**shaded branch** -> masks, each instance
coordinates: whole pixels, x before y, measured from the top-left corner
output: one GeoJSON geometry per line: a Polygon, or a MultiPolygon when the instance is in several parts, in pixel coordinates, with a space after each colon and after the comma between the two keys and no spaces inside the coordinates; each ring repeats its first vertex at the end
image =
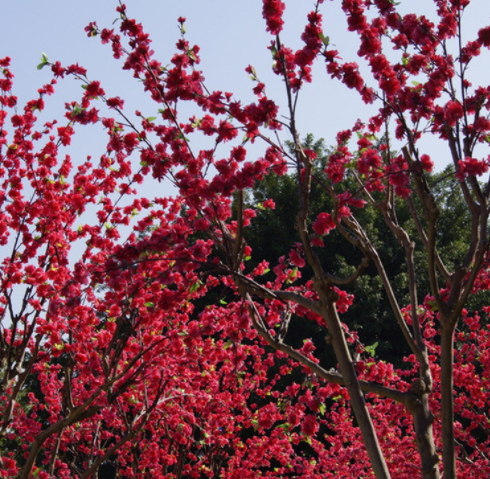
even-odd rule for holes
{"type": "MultiPolygon", "coordinates": [[[[328,371],[295,349],[281,341],[277,341],[269,332],[255,304],[249,294],[246,294],[246,299],[249,305],[253,324],[261,337],[273,348],[286,354],[308,368],[319,377],[328,382],[346,386],[345,381],[340,373],[328,371]]],[[[374,393],[384,397],[392,399],[404,405],[408,408],[409,398],[408,394],[382,385],[364,381],[359,381],[362,389],[365,392],[374,393]]]]}

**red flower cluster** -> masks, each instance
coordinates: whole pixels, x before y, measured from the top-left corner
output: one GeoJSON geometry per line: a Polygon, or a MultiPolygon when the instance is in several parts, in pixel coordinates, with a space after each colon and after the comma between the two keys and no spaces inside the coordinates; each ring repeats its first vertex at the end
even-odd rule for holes
{"type": "Polygon", "coordinates": [[[485,160],[479,160],[475,158],[466,157],[465,159],[458,162],[458,168],[456,172],[456,175],[460,181],[463,181],[468,175],[473,176],[480,176],[488,171],[490,162],[490,157],[485,160]]]}
{"type": "Polygon", "coordinates": [[[321,236],[328,234],[331,230],[335,229],[336,225],[334,220],[330,213],[321,212],[318,216],[312,226],[314,232],[321,236]]]}
{"type": "Polygon", "coordinates": [[[281,32],[284,22],[282,17],[286,6],[284,2],[280,0],[263,0],[263,6],[262,13],[267,25],[266,29],[273,35],[277,35],[281,32]]]}

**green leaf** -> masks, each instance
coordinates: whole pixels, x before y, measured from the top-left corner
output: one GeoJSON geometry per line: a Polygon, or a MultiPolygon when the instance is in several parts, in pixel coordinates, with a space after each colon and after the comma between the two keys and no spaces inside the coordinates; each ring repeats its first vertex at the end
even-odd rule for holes
{"type": "Polygon", "coordinates": [[[303,434],[302,440],[310,445],[312,444],[312,442],[311,437],[304,435],[303,434]]]}
{"type": "Polygon", "coordinates": [[[438,310],[436,302],[432,300],[428,300],[427,303],[427,305],[431,308],[432,312],[437,312],[438,310]]]}
{"type": "Polygon", "coordinates": [[[330,43],[330,39],[329,37],[324,35],[323,32],[320,32],[319,35],[319,37],[322,41],[326,47],[328,47],[330,43]]]}
{"type": "Polygon", "coordinates": [[[148,302],[144,303],[144,306],[148,308],[151,308],[155,306],[155,303],[151,302],[148,302]]]}
{"type": "Polygon", "coordinates": [[[81,107],[78,105],[77,105],[72,109],[71,115],[72,119],[73,117],[80,114],[86,110],[86,109],[81,107]]]}
{"type": "Polygon", "coordinates": [[[379,343],[377,342],[375,342],[375,343],[369,346],[365,346],[365,350],[373,357],[375,356],[375,351],[379,343]]]}
{"type": "Polygon", "coordinates": [[[41,59],[40,63],[37,65],[37,69],[40,70],[50,63],[49,62],[47,55],[43,52],[42,51],[41,59]]]}
{"type": "Polygon", "coordinates": [[[200,280],[198,280],[191,286],[189,290],[191,294],[198,290],[202,283],[200,280]]]}
{"type": "Polygon", "coordinates": [[[298,275],[298,269],[299,268],[295,267],[288,273],[286,280],[287,283],[291,283],[293,282],[297,279],[298,275]]]}

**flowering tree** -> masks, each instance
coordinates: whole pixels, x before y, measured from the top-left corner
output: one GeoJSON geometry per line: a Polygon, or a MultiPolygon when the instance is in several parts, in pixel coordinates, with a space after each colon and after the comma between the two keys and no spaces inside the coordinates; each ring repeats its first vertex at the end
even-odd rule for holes
{"type": "Polygon", "coordinates": [[[249,66],[257,101],[244,105],[230,93],[207,90],[199,68],[199,48],[186,42],[182,19],[177,51],[167,68],[154,58],[149,37],[120,3],[118,32],[90,24],[86,32],[111,45],[114,56],[139,80],[157,106],[155,119],[126,113],[123,99],[111,96],[78,65],[65,66],[43,59],[40,67],[49,65],[56,79],[39,90],[39,97],[17,110],[8,58],[1,60],[1,203],[0,242],[6,252],[1,263],[1,402],[2,474],[6,477],[93,477],[102,464],[116,461],[120,475],[128,477],[339,477],[371,477],[361,443],[377,478],[398,477],[413,477],[413,463],[425,478],[455,478],[457,466],[470,477],[488,469],[487,383],[488,335],[477,313],[466,310],[471,295],[488,289],[487,256],[488,189],[477,178],[488,171],[488,159],[479,159],[474,149],[489,142],[490,87],[473,87],[467,78],[472,59],[490,44],[490,26],[464,45],[461,36],[462,15],[468,0],[435,0],[438,22],[413,14],[400,16],[392,0],[346,0],[341,3],[351,30],[359,33],[360,53],[372,71],[365,79],[355,63],[341,61],[322,29],[321,0],[309,14],[300,49],[294,51],[280,41],[285,5],[279,0],[263,0],[263,11],[276,73],[284,80],[288,120],[283,121],[254,68],[249,66]],[[337,135],[338,143],[322,172],[314,168],[315,152],[302,146],[295,108],[303,83],[312,81],[312,64],[324,60],[328,74],[359,93],[361,101],[380,104],[377,115],[337,135]],[[298,202],[296,225],[298,239],[276,265],[263,261],[250,268],[247,261],[253,253],[244,234],[259,211],[275,207],[272,198],[247,209],[243,192],[270,174],[285,175],[290,168],[296,170],[298,202]],[[355,300],[346,289],[370,269],[375,271],[410,354],[405,368],[397,370],[375,355],[339,318],[355,300]],[[419,149],[421,137],[435,135],[446,144],[468,213],[468,239],[465,253],[448,261],[438,247],[440,206],[427,177],[433,161],[419,149]],[[367,207],[376,212],[395,239],[404,258],[407,280],[402,294],[395,290],[376,241],[358,213],[367,207]],[[337,362],[330,370],[318,361],[311,340],[294,349],[287,341],[291,315],[324,328],[337,362]],[[83,84],[82,99],[67,104],[65,119],[38,125],[36,116],[60,79],[73,76],[83,84]],[[105,153],[76,165],[67,152],[76,129],[93,124],[103,127],[108,139],[105,153]],[[361,253],[361,260],[343,276],[318,259],[334,232],[361,253]],[[178,189],[177,197],[144,197],[146,184],[169,178],[178,189]],[[312,217],[310,199],[313,181],[330,197],[330,206],[312,217]],[[263,157],[247,162],[247,141],[265,144],[263,157]],[[288,132],[293,153],[270,136],[283,132],[288,132]],[[197,150],[192,139],[209,135],[213,147],[197,150]],[[411,214],[411,228],[398,221],[401,203],[411,214]],[[180,111],[183,104],[191,103],[198,113],[188,119],[180,111]],[[423,267],[430,290],[419,291],[423,267]],[[452,39],[459,39],[454,57],[447,52],[452,39]],[[455,429],[455,416],[467,427],[455,429]],[[385,52],[395,47],[396,59],[385,52]]]}

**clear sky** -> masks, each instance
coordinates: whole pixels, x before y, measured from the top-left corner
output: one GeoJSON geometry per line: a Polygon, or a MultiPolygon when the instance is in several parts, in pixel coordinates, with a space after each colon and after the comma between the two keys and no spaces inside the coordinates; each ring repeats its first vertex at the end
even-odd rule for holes
{"type": "MultiPolygon", "coordinates": [[[[90,77],[101,81],[108,95],[126,98],[128,110],[140,109],[146,116],[153,116],[155,107],[142,96],[139,87],[128,72],[121,71],[119,62],[112,59],[110,47],[102,44],[97,38],[88,38],[83,28],[91,21],[97,21],[100,27],[110,27],[116,17],[117,0],[12,0],[3,2],[0,23],[2,38],[0,45],[0,58],[7,55],[13,58],[12,68],[16,76],[15,90],[22,102],[34,96],[37,88],[49,78],[49,72],[36,70],[42,52],[46,53],[51,61],[60,60],[63,64],[78,63],[88,69],[90,77]]],[[[251,63],[267,86],[268,95],[280,103],[284,103],[284,88],[280,80],[270,73],[271,57],[267,48],[271,37],[265,33],[261,0],[127,0],[128,14],[141,22],[152,38],[157,56],[162,63],[168,63],[174,51],[174,45],[179,36],[177,21],[178,16],[186,17],[187,38],[201,47],[202,67],[209,89],[230,91],[244,101],[254,99],[249,90],[254,86],[243,69],[251,63]]],[[[328,144],[333,143],[337,131],[350,127],[357,117],[368,118],[368,110],[358,99],[357,94],[327,78],[323,65],[318,64],[315,70],[314,84],[306,87],[300,97],[299,124],[302,135],[311,132],[318,138],[323,136],[328,144]]],[[[340,9],[340,0],[325,1],[323,8],[325,31],[345,60],[356,60],[356,35],[347,31],[345,18],[340,9]]],[[[286,0],[286,29],[284,35],[285,43],[296,49],[300,46],[299,36],[314,2],[309,0],[286,0]]],[[[473,37],[478,29],[490,22],[490,0],[473,0],[466,14],[467,38],[473,37]]],[[[60,108],[64,101],[79,98],[81,86],[73,82],[65,82],[60,88],[58,99],[53,99],[53,108],[60,108]]],[[[429,15],[433,12],[433,2],[429,0],[400,0],[404,12],[412,11],[429,15]]],[[[474,73],[488,82],[488,54],[474,73]]],[[[442,154],[438,164],[442,165],[445,160],[442,154]]]]}

